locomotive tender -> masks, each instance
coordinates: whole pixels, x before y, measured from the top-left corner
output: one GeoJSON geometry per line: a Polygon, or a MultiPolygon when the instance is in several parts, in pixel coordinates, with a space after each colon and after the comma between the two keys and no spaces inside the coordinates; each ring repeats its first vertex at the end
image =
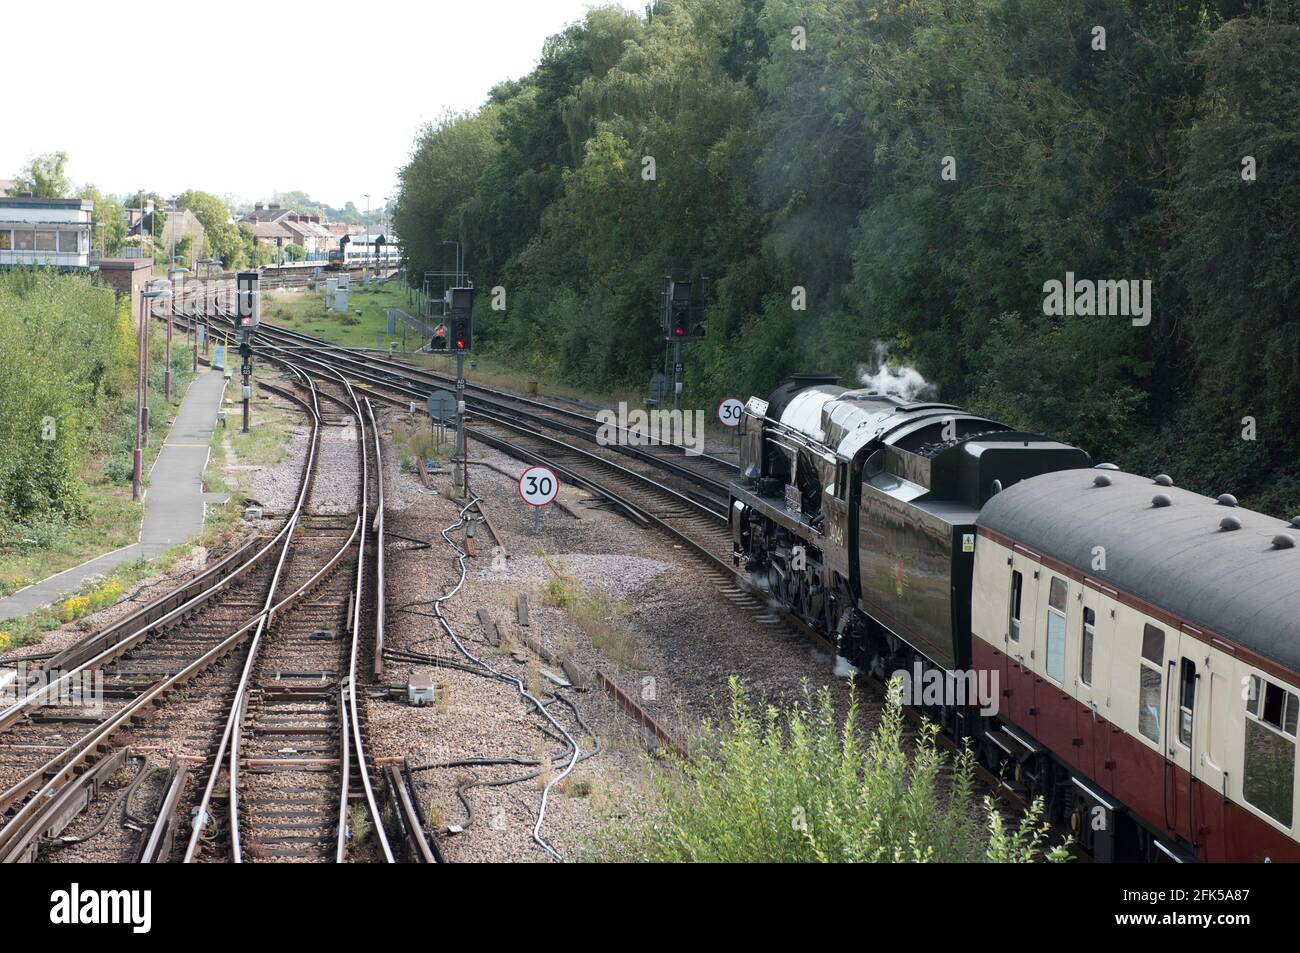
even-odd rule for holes
{"type": "Polygon", "coordinates": [[[1092,462],[1083,450],[972,415],[952,406],[839,387],[830,375],[799,375],[777,388],[768,399],[750,398],[741,421],[741,476],[731,490],[731,526],[736,558],[775,598],[834,643],[844,660],[882,680],[898,670],[955,685],[996,685],[992,708],[958,691],[916,705],[952,737],[970,740],[980,760],[1022,796],[1043,796],[1053,821],[1069,824],[1097,860],[1300,861],[1297,833],[1296,736],[1300,710],[1300,578],[1299,517],[1289,524],[1239,507],[1230,495],[1212,499],[1092,462]]]}

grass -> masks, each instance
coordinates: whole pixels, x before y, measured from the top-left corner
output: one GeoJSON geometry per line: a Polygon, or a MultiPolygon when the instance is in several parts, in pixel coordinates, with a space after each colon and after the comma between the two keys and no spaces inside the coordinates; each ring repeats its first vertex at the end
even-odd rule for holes
{"type": "MultiPolygon", "coordinates": [[[[417,417],[412,423],[399,422],[394,425],[391,438],[398,450],[400,465],[404,471],[410,471],[412,467],[411,461],[413,457],[434,461],[437,465],[446,465],[454,449],[454,437],[446,437],[440,442],[437,438],[436,428],[417,417]]],[[[452,433],[449,427],[446,434],[452,433]]]]}
{"type": "Polygon", "coordinates": [[[603,590],[596,588],[586,592],[577,578],[569,574],[562,558],[552,559],[539,550],[539,554],[551,574],[544,586],[541,597],[543,604],[564,610],[587,635],[595,648],[621,668],[642,669],[644,665],[634,638],[616,622],[622,608],[603,590]]]}
{"type": "Polygon", "coordinates": [[[142,506],[130,500],[130,490],[111,486],[92,486],[87,497],[89,516],[84,522],[74,523],[59,521],[30,524],[4,524],[0,529],[0,596],[8,595],[31,583],[84,562],[93,557],[135,543],[138,537],[142,506]]]}
{"type": "Polygon", "coordinates": [[[358,846],[370,837],[374,830],[367,806],[363,804],[358,804],[353,807],[350,813],[350,821],[351,843],[358,846]]]}
{"type": "MultiPolygon", "coordinates": [[[[396,282],[378,283],[366,286],[354,280],[349,295],[349,311],[342,313],[325,310],[324,279],[320,279],[317,290],[276,290],[268,292],[264,302],[263,319],[272,324],[304,333],[312,334],[332,342],[352,347],[374,348],[378,332],[386,344],[391,340],[401,341],[400,329],[394,338],[387,334],[386,308],[392,307],[407,310],[406,293],[396,282]]],[[[413,350],[423,343],[408,332],[408,344],[413,350]]]]}
{"type": "MultiPolygon", "coordinates": [[[[304,425],[302,415],[298,412],[279,409],[267,401],[258,400],[256,395],[261,393],[254,380],[254,398],[250,404],[251,430],[246,434],[241,432],[242,418],[242,404],[236,403],[234,415],[228,415],[224,433],[229,435],[231,448],[240,464],[271,467],[280,463],[288,455],[293,429],[304,425]]],[[[219,425],[214,434],[220,439],[222,429],[219,425]]]]}
{"type": "Polygon", "coordinates": [[[707,724],[691,746],[692,762],[673,760],[667,768],[650,765],[652,797],[630,816],[609,816],[586,849],[586,859],[598,861],[705,862],[1028,862],[1065,859],[1066,845],[1047,848],[1048,827],[1042,820],[1043,805],[1039,799],[1009,828],[989,796],[977,804],[974,795],[974,758],[968,750],[952,757],[936,748],[937,727],[925,725],[910,752],[904,743],[902,708],[891,691],[879,726],[866,738],[859,731],[856,694],[842,723],[836,717],[828,688],[784,710],[752,706],[735,677],[731,679],[732,702],[728,719],[720,725],[707,724]]]}
{"type": "Polygon", "coordinates": [[[135,584],[154,575],[167,571],[179,559],[191,550],[191,545],[181,545],[168,550],[152,560],[138,559],[122,563],[100,577],[93,577],[60,601],[22,617],[0,621],[0,650],[33,645],[39,642],[45,633],[99,611],[114,604],[135,584]]]}
{"type": "MultiPolygon", "coordinates": [[[[90,443],[95,449],[84,460],[80,475],[86,486],[87,518],[78,522],[61,521],[0,522],[0,597],[6,596],[30,584],[138,541],[143,506],[131,500],[131,452],[134,442],[134,397],[102,415],[102,428],[90,443]]],[[[156,328],[151,351],[152,364],[150,380],[151,437],[143,455],[144,480],[164,443],[170,419],[177,410],[193,377],[183,337],[173,343],[173,395],[170,401],[162,397],[164,348],[161,335],[156,328]]]]}

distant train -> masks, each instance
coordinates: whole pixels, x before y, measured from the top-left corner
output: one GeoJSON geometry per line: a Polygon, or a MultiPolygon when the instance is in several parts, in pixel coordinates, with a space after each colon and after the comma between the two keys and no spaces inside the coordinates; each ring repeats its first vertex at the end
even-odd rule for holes
{"type": "Polygon", "coordinates": [[[741,479],[731,487],[731,522],[736,558],[782,602],[833,641],[843,659],[880,678],[907,672],[914,702],[954,738],[970,738],[979,759],[1023,797],[1043,796],[1052,821],[1069,825],[1097,860],[1299,861],[1296,745],[1300,703],[1300,518],[1287,523],[1241,508],[1229,494],[1214,500],[1102,464],[1096,468],[1083,450],[938,404],[837,387],[832,376],[806,374],[747,404],[741,424],[741,479]],[[988,699],[961,688],[995,687],[988,699]],[[942,688],[921,698],[918,683],[942,688]]]}
{"type": "Polygon", "coordinates": [[[401,250],[397,243],[390,240],[383,234],[368,235],[362,234],[342,236],[339,240],[338,247],[330,250],[326,266],[326,270],[339,270],[345,267],[358,267],[378,264],[399,267],[401,250]]]}

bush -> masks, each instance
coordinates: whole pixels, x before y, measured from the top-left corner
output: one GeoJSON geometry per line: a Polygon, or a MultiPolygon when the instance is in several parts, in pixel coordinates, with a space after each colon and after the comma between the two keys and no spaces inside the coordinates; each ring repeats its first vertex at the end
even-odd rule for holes
{"type": "Polygon", "coordinates": [[[974,759],[968,749],[951,758],[936,747],[937,726],[925,724],[910,755],[903,747],[903,712],[890,691],[880,724],[865,742],[858,728],[856,695],[842,724],[837,724],[829,690],[825,688],[782,713],[772,706],[757,714],[734,676],[729,721],[718,727],[707,723],[700,738],[691,745],[693,760],[650,769],[657,798],[641,815],[609,819],[592,840],[587,858],[595,861],[708,862],[1023,862],[1065,859],[1065,845],[1044,852],[1047,825],[1041,822],[1042,804],[1037,802],[1009,829],[990,798],[974,803],[974,759]]]}
{"type": "Polygon", "coordinates": [[[23,521],[51,518],[79,519],[86,511],[80,466],[104,407],[101,398],[122,392],[130,364],[130,318],[111,290],[92,285],[88,277],[18,269],[0,276],[0,405],[5,411],[0,417],[0,516],[23,521]]]}

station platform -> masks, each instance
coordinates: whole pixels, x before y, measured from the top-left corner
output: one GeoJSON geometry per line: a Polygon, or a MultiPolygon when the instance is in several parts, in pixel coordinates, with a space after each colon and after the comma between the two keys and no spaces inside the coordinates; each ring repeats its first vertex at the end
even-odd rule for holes
{"type": "Polygon", "coordinates": [[[189,386],[165,442],[150,471],[143,501],[144,513],[138,542],[102,555],[26,587],[0,601],[0,620],[20,617],[64,598],[94,576],[105,574],[124,562],[156,557],[168,549],[197,537],[203,529],[207,503],[220,497],[203,492],[202,477],[210,452],[210,440],[227,383],[222,372],[210,370],[199,375],[189,386]]]}

